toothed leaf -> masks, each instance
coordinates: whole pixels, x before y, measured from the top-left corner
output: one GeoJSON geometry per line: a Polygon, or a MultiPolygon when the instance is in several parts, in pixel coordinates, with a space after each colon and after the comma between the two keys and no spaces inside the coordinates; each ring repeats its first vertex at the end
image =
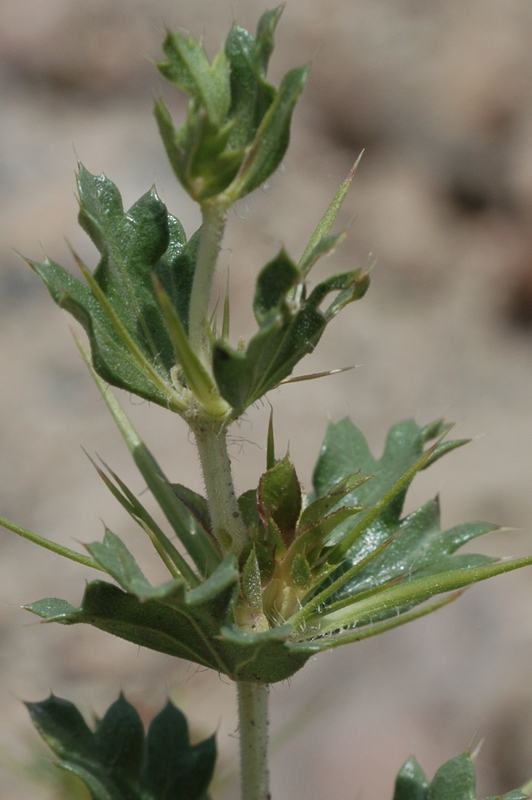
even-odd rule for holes
{"type": "Polygon", "coordinates": [[[262,14],[255,36],[235,25],[228,35],[224,49],[209,63],[202,44],[181,33],[167,33],[163,46],[167,60],[158,64],[161,74],[190,96],[187,119],[178,129],[162,99],[155,104],[155,113],[167,155],[178,179],[194,199],[201,203],[225,193],[225,201],[232,203],[260,186],[279,166],[288,145],[292,112],[306,80],[307,68],[294,69],[287,73],[278,90],[266,80],[266,71],[273,44],[273,33],[283,7],[262,14]]]}
{"type": "Polygon", "coordinates": [[[208,787],[212,778],[216,756],[216,748],[214,736],[192,746],[189,739],[187,722],[183,714],[170,703],[152,720],[146,739],[142,722],[136,710],[122,695],[110,707],[102,719],[97,721],[94,733],[88,726],[75,706],[69,701],[53,696],[42,702],[26,704],[33,722],[42,737],[59,759],[57,766],[79,777],[87,787],[93,800],[205,800],[208,787]]]}
{"type": "Polygon", "coordinates": [[[244,147],[253,139],[263,117],[273,101],[277,90],[265,79],[269,58],[273,49],[273,36],[276,25],[282,11],[282,6],[265,13],[259,21],[256,38],[238,25],[234,25],[226,40],[225,51],[231,66],[231,105],[228,117],[236,121],[229,141],[233,147],[244,147]]]}
{"type": "Polygon", "coordinates": [[[239,574],[233,559],[229,556],[211,576],[198,588],[186,592],[183,581],[172,581],[161,587],[141,588],[139,594],[133,594],[106,582],[96,580],[87,586],[81,607],[76,609],[62,601],[46,599],[27,606],[28,610],[49,622],[58,622],[65,625],[86,623],[138,645],[209,667],[234,679],[271,683],[286,679],[296,672],[316,650],[311,644],[294,649],[290,640],[292,629],[288,626],[261,632],[246,632],[236,627],[233,621],[233,609],[238,593],[239,574]]]}
{"type": "Polygon", "coordinates": [[[306,355],[314,349],[333,314],[329,310],[322,312],[319,305],[330,292],[338,292],[335,303],[342,305],[360,298],[366,290],[368,283],[368,276],[357,271],[333,277],[319,284],[307,299],[302,273],[283,251],[278,257],[265,266],[258,277],[254,303],[254,310],[260,328],[249,342],[245,351],[235,350],[225,342],[219,340],[215,345],[213,356],[213,371],[221,394],[233,408],[235,417],[240,415],[244,410],[290,375],[295,365],[306,355]],[[294,300],[299,292],[302,299],[294,300]]]}
{"type": "Polygon", "coordinates": [[[197,243],[197,237],[187,243],[180,223],[169,215],[164,205],[153,190],[144,195],[125,213],[118,188],[103,175],[94,176],[80,165],[78,180],[80,206],[79,221],[101,253],[101,259],[92,277],[93,284],[89,285],[76,278],[59,265],[48,259],[41,263],[29,262],[45,283],[56,303],[67,310],[83,325],[89,335],[93,366],[105,381],[166,407],[178,407],[181,401],[172,386],[170,371],[175,364],[175,356],[171,340],[153,288],[152,277],[155,273],[167,291],[186,329],[188,322],[188,309],[197,243]]]}

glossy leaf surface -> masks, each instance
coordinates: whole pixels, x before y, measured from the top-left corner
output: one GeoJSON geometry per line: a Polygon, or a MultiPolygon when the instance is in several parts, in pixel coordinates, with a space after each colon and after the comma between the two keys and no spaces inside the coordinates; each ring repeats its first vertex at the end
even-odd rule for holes
{"type": "Polygon", "coordinates": [[[152,189],[126,212],[117,187],[103,175],[95,176],[80,166],[78,181],[80,207],[79,220],[100,252],[101,259],[91,279],[85,269],[90,284],[80,281],[59,265],[47,259],[41,264],[30,262],[31,266],[42,278],[56,303],[71,313],[85,328],[89,336],[94,368],[105,381],[166,407],[180,407],[183,402],[171,376],[176,359],[171,339],[153,287],[153,275],[158,277],[186,330],[188,323],[188,311],[197,247],[197,236],[187,241],[180,223],[168,214],[165,206],[152,189]]]}
{"type": "MultiPolygon", "coordinates": [[[[27,608],[46,620],[64,624],[87,623],[140,645],[207,666],[235,679],[272,683],[290,677],[314,653],[373,636],[425,615],[453,600],[463,587],[532,563],[532,557],[504,562],[476,554],[455,555],[460,546],[494,529],[485,523],[472,523],[441,531],[438,501],[431,501],[402,519],[401,514],[406,491],[415,474],[460,442],[426,444],[448,430],[440,421],[423,428],[408,420],[391,429],[382,459],[374,460],[359,430],[346,420],[329,428],[315,473],[316,497],[310,502],[305,496],[289,457],[273,464],[261,478],[258,492],[251,490],[240,497],[239,506],[251,540],[238,565],[232,556],[212,566],[205,580],[174,578],[159,586],[152,586],[122,541],[108,530],[102,542],[87,546],[94,562],[117,581],[118,586],[99,581],[89,584],[80,609],[50,597],[27,608]],[[345,540],[349,544],[341,561],[337,559],[345,540]]],[[[188,489],[162,483],[182,514],[186,514],[196,534],[209,542],[210,519],[204,498],[188,489]]],[[[123,504],[130,504],[133,516],[142,516],[142,509],[126,491],[123,504]]]]}
{"type": "Polygon", "coordinates": [[[407,490],[417,472],[464,442],[458,441],[443,442],[441,438],[450,427],[438,421],[422,428],[410,419],[391,428],[381,460],[373,457],[361,432],[348,419],[329,426],[314,474],[316,502],[334,488],[346,473],[359,475],[359,484],[343,497],[336,510],[351,506],[351,513],[334,528],[328,530],[328,537],[314,553],[314,563],[329,564],[331,568],[324,581],[302,600],[302,607],[290,621],[295,625],[306,625],[306,635],[313,633],[323,636],[323,645],[337,646],[372,634],[388,621],[392,625],[406,621],[418,605],[437,595],[458,590],[475,582],[531,563],[531,559],[503,562],[479,554],[455,555],[456,551],[466,543],[496,528],[485,523],[472,523],[441,531],[439,501],[434,500],[403,518],[402,511],[407,490]],[[425,447],[435,438],[435,444],[425,447]]]}

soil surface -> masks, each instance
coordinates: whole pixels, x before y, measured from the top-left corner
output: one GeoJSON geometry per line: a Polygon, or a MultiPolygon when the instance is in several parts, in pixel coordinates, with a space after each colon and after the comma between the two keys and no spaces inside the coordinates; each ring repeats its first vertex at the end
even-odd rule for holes
{"type": "MultiPolygon", "coordinates": [[[[280,171],[232,214],[220,266],[221,287],[230,273],[235,336],[253,332],[250,304],[255,274],[283,245],[298,258],[327,203],[361,151],[365,152],[340,222],[351,230],[345,244],[322,269],[341,271],[377,261],[368,297],[342,313],[302,371],[362,365],[343,375],[272,392],[279,452],[288,447],[302,479],[308,485],[327,422],[350,414],[379,454],[389,425],[411,416],[423,424],[443,416],[457,422],[456,435],[476,440],[422,474],[408,497],[408,510],[440,493],[444,528],[469,520],[489,520],[507,528],[485,540],[484,553],[521,556],[532,551],[532,8],[528,0],[292,0],[283,12],[271,74],[277,82],[288,67],[313,61],[308,88],[296,113],[291,148],[280,171]]],[[[151,112],[152,98],[162,92],[178,116],[185,107],[153,69],[165,25],[203,35],[209,54],[220,46],[233,19],[254,29],[263,3],[228,0],[0,0],[0,449],[0,515],[73,548],[102,537],[102,521],[144,556],[147,573],[156,579],[158,569],[147,546],[101,482],[82,449],[102,457],[137,493],[145,489],[70,338],[70,324],[16,252],[38,260],[43,252],[66,265],[73,263],[65,238],[90,265],[97,263],[94,248],[76,224],[75,171],[77,156],[94,173],[104,172],[120,186],[127,207],[153,184],[190,234],[199,215],[172,178],[151,112]]],[[[287,684],[272,687],[272,731],[278,743],[272,763],[272,797],[317,800],[351,797],[378,800],[392,796],[394,775],[412,753],[430,774],[446,759],[485,739],[479,758],[479,797],[510,790],[532,775],[532,570],[475,587],[446,610],[393,633],[316,658],[287,684]]],[[[32,728],[21,700],[42,700],[50,690],[77,703],[88,714],[101,714],[122,689],[148,721],[169,695],[191,716],[195,737],[217,732],[221,758],[219,797],[236,798],[237,737],[233,687],[222,678],[87,629],[41,626],[19,606],[55,594],[77,605],[89,572],[0,531],[0,796],[5,800],[61,798],[46,769],[46,752],[32,728]]],[[[192,443],[178,418],[124,395],[120,400],[173,481],[201,490],[201,479],[192,443]]],[[[260,405],[235,428],[232,446],[238,490],[250,489],[264,468],[268,405],[260,405]]]]}

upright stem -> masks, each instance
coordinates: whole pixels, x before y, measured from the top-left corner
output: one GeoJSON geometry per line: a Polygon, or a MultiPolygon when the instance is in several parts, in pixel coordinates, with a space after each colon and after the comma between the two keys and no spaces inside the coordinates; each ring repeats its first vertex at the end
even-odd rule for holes
{"type": "Polygon", "coordinates": [[[270,800],[268,758],[268,712],[269,686],[250,682],[237,682],[238,696],[240,740],[242,800],[270,800]]]}
{"type": "Polygon", "coordinates": [[[224,205],[204,203],[202,207],[202,227],[189,308],[189,339],[192,347],[206,367],[210,370],[210,348],[208,338],[208,313],[213,279],[227,219],[227,210],[224,205]]]}
{"type": "Polygon", "coordinates": [[[195,437],[204,479],[211,517],[213,532],[224,553],[231,552],[238,556],[242,551],[248,539],[248,534],[240,513],[234,487],[230,460],[227,448],[227,431],[225,426],[215,421],[200,419],[189,422],[195,437]]]}
{"type": "MultiPolygon", "coordinates": [[[[233,482],[231,465],[227,449],[227,429],[224,423],[203,414],[191,414],[188,421],[196,439],[209,505],[213,532],[223,552],[230,552],[239,556],[246,545],[248,534],[240,514],[233,482]]],[[[242,800],[269,800],[268,741],[268,686],[249,682],[238,682],[241,752],[242,800]]],[[[213,279],[227,218],[227,208],[219,204],[204,203],[202,207],[203,223],[189,307],[189,342],[207,369],[211,370],[211,356],[209,338],[208,313],[213,279]]]]}

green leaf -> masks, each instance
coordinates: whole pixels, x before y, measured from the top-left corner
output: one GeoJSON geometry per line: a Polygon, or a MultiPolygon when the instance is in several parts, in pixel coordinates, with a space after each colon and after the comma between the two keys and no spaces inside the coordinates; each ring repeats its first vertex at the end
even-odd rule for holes
{"type": "Polygon", "coordinates": [[[231,183],[237,173],[242,161],[243,153],[229,149],[228,144],[233,124],[227,124],[222,128],[211,120],[203,108],[190,108],[188,121],[181,128],[176,129],[169,111],[164,102],[160,100],[155,103],[154,112],[169,161],[178,179],[192,198],[202,203],[219,194],[231,183]]]}
{"type": "Polygon", "coordinates": [[[171,484],[171,489],[179,500],[188,510],[201,530],[207,534],[212,536],[212,526],[208,503],[205,498],[194,491],[180,484],[171,484]]]}
{"type": "Polygon", "coordinates": [[[238,148],[246,146],[254,137],[262,119],[275,97],[276,89],[265,80],[269,58],[273,49],[273,34],[282,10],[281,6],[274,10],[266,12],[259,21],[256,37],[237,25],[233,26],[226,40],[225,51],[231,66],[231,105],[228,117],[236,121],[230,138],[231,145],[238,148]]]}
{"type": "MultiPolygon", "coordinates": [[[[440,420],[436,426],[419,427],[412,419],[395,424],[389,431],[382,459],[373,458],[362,432],[347,418],[338,423],[329,425],[314,472],[313,480],[316,496],[321,497],[346,476],[358,473],[367,479],[348,496],[350,505],[359,505],[369,510],[361,513],[360,518],[372,514],[370,510],[376,506],[384,495],[393,490],[410,470],[422,459],[420,469],[426,467],[429,458],[423,459],[425,444],[448,430],[440,420]]],[[[416,470],[397,492],[393,499],[373,521],[370,529],[357,541],[357,554],[361,557],[372,550],[377,535],[379,543],[390,537],[396,530],[409,486],[416,470]]],[[[445,452],[440,445],[429,454],[432,463],[445,452]]],[[[349,530],[346,526],[337,533],[337,542],[341,540],[349,530]]],[[[465,442],[459,441],[446,443],[454,448],[465,442]]]]}
{"type": "Polygon", "coordinates": [[[255,317],[260,326],[267,319],[269,314],[282,307],[290,290],[297,285],[301,278],[300,271],[283,249],[277,257],[264,267],[257,278],[253,307],[255,317]]]}
{"type": "Polygon", "coordinates": [[[86,556],[49,540],[34,533],[0,516],[0,526],[41,547],[61,556],[73,561],[92,568],[101,569],[93,560],[86,556]]]}
{"type": "Polygon", "coordinates": [[[346,179],[342,183],[310,239],[298,265],[303,274],[307,274],[316,261],[323,256],[332,252],[345,237],[345,233],[328,236],[329,231],[334,223],[346,197],[362,154],[361,154],[355,163],[346,179]]]}
{"type": "MultiPolygon", "coordinates": [[[[353,626],[371,626],[392,617],[398,625],[402,624],[401,615],[436,595],[461,589],[474,583],[524,567],[532,565],[532,557],[496,562],[484,556],[466,556],[463,561],[455,557],[457,563],[447,568],[447,562],[442,566],[435,564],[433,572],[426,576],[407,578],[400,582],[392,582],[358,594],[354,594],[328,606],[322,605],[320,612],[306,615],[306,631],[308,635],[319,633],[323,634],[330,633],[353,626]]],[[[316,602],[323,592],[312,601],[316,602]]]]}
{"type": "Polygon", "coordinates": [[[394,795],[392,800],[427,800],[428,782],[424,773],[415,758],[410,758],[402,767],[396,779],[394,795]]]}
{"type": "Polygon", "coordinates": [[[295,535],[296,526],[301,511],[302,497],[301,487],[293,464],[287,456],[264,474],[260,480],[258,494],[258,505],[259,513],[265,525],[271,520],[278,530],[285,545],[288,549],[295,535]]]}
{"type": "Polygon", "coordinates": [[[149,728],[147,739],[147,760],[145,773],[146,781],[154,797],[158,800],[203,800],[213,775],[216,757],[216,745],[214,735],[195,745],[190,745],[188,726],[185,716],[169,701],[164,709],[155,717],[149,728]]]}
{"type": "Polygon", "coordinates": [[[121,587],[137,596],[142,600],[167,592],[167,586],[171,589],[182,584],[180,580],[173,580],[159,588],[153,587],[146,578],[130,552],[118,536],[107,529],[102,543],[96,542],[86,546],[88,550],[94,558],[105,570],[111,576],[118,582],[121,587]]]}
{"type": "MultiPolygon", "coordinates": [[[[334,485],[322,496],[311,502],[302,512],[298,525],[299,531],[303,532],[309,528],[313,527],[335,508],[348,496],[364,483],[372,477],[370,476],[362,476],[357,472],[339,481],[334,485]]],[[[351,507],[358,511],[363,510],[361,506],[352,505],[351,507]]],[[[352,497],[346,502],[352,503],[352,497]]]]}
{"type": "Polygon", "coordinates": [[[26,704],[34,724],[42,737],[59,759],[57,766],[78,776],[85,784],[94,800],[204,800],[213,774],[216,752],[214,736],[191,747],[187,722],[182,713],[170,703],[152,720],[146,740],[142,723],[138,714],[122,695],[111,706],[92,732],[77,709],[71,702],[52,696],[43,702],[26,704]]]}
{"type": "Polygon", "coordinates": [[[61,758],[72,757],[80,759],[89,755],[94,756],[96,750],[93,734],[76,707],[71,703],[51,694],[48,699],[39,703],[26,703],[29,712],[33,723],[41,735],[57,756],[61,758]]]}
{"type": "Polygon", "coordinates": [[[142,722],[136,710],[122,696],[110,707],[102,720],[98,723],[94,737],[97,755],[110,774],[119,777],[126,784],[139,777],[144,753],[144,734],[142,722]]]}
{"type": "Polygon", "coordinates": [[[221,561],[213,538],[206,535],[204,529],[198,525],[194,517],[178,496],[149,449],[143,442],[133,443],[131,450],[134,461],[159,505],[176,534],[191,556],[199,570],[201,575],[209,575],[221,561]]]}
{"type": "Polygon", "coordinates": [[[213,353],[213,372],[221,394],[234,409],[233,414],[236,418],[248,407],[290,375],[295,365],[316,346],[327,324],[343,305],[360,298],[366,290],[368,283],[367,275],[357,271],[333,277],[319,284],[307,299],[303,276],[283,251],[277,258],[267,264],[258,276],[254,304],[259,330],[250,341],[245,351],[235,350],[223,341],[216,342],[213,353]],[[320,304],[330,292],[338,292],[336,299],[324,313],[320,309],[320,304]],[[299,295],[299,299],[295,302],[294,295],[299,295]]]}
{"type": "MultiPolygon", "coordinates": [[[[466,752],[446,762],[436,773],[430,785],[421,768],[415,759],[411,758],[404,764],[397,777],[393,800],[475,800],[476,796],[475,788],[476,780],[474,765],[470,753],[466,752]]],[[[502,796],[487,798],[487,800],[526,800],[527,796],[520,790],[514,790],[502,796]]]]}
{"type": "MultiPolygon", "coordinates": [[[[442,532],[440,525],[440,511],[439,500],[435,499],[401,520],[397,518],[392,532],[388,531],[389,536],[394,536],[393,540],[383,552],[358,573],[355,579],[344,592],[362,591],[367,588],[388,582],[402,576],[414,577],[418,575],[427,574],[427,570],[442,570],[447,564],[446,557],[451,555],[469,541],[497,529],[497,526],[486,523],[470,523],[442,532]]],[[[366,547],[361,543],[353,548],[349,557],[349,561],[358,561],[366,547]]],[[[382,533],[377,524],[369,528],[378,539],[382,533]]],[[[458,564],[456,557],[450,562],[458,564]]]]}
{"type": "Polygon", "coordinates": [[[239,173],[227,191],[233,202],[251,192],[263,184],[272,174],[280,164],[289,144],[291,119],[295,105],[305,85],[309,70],[307,66],[289,71],[283,80],[276,95],[262,119],[239,173]]]}
{"type": "Polygon", "coordinates": [[[163,371],[169,371],[174,362],[167,335],[153,292],[149,285],[151,274],[160,258],[167,252],[169,241],[168,212],[153,190],[144,195],[125,214],[120,194],[116,186],[103,175],[93,176],[80,164],[78,176],[78,186],[80,207],[79,221],[98,249],[102,257],[94,273],[94,278],[105,294],[121,321],[146,354],[159,362],[163,371]]]}
{"type": "MultiPolygon", "coordinates": [[[[301,609],[288,620],[306,636],[322,634],[324,648],[327,634],[331,634],[330,646],[337,646],[343,638],[354,641],[403,623],[402,615],[415,619],[414,607],[439,594],[459,590],[473,583],[532,563],[532,558],[501,562],[483,555],[456,555],[456,551],[471,540],[494,530],[496,526],[484,523],[473,523],[457,526],[447,531],[441,531],[439,501],[434,499],[402,520],[401,515],[407,490],[416,473],[463,442],[437,442],[427,450],[424,445],[436,436],[440,437],[450,428],[440,420],[422,428],[412,421],[401,422],[390,430],[382,459],[374,459],[362,434],[348,419],[329,427],[314,474],[317,502],[326,497],[326,510],[331,507],[331,500],[345,473],[360,480],[347,492],[340,492],[341,500],[330,514],[316,524],[316,531],[310,528],[307,542],[301,537],[309,563],[315,570],[321,563],[323,580],[303,601],[301,609]]],[[[299,538],[292,549],[299,553],[299,538]]],[[[310,514],[312,504],[304,513],[310,514]]]]}
{"type": "Polygon", "coordinates": [[[227,413],[228,409],[227,405],[220,396],[212,378],[191,345],[181,321],[168,296],[158,281],[155,279],[154,283],[158,301],[162,311],[173,346],[177,363],[187,385],[206,412],[214,418],[221,418],[227,413]]]}
{"type": "Polygon", "coordinates": [[[198,588],[186,592],[183,582],[176,581],[148,590],[142,586],[138,596],[105,582],[97,581],[88,585],[80,608],[74,608],[63,601],[47,599],[32,604],[26,608],[47,621],[68,625],[86,623],[136,644],[209,667],[234,679],[271,683],[286,679],[296,672],[317,649],[311,644],[293,649],[290,639],[292,630],[289,626],[261,632],[245,632],[236,627],[233,622],[233,609],[238,593],[239,573],[232,558],[228,557],[211,576],[198,588]]]}
{"type": "Polygon", "coordinates": [[[318,260],[333,253],[337,248],[346,238],[346,232],[340,232],[340,233],[322,237],[310,250],[307,255],[303,256],[298,265],[303,274],[307,274],[318,260]]]}
{"type": "Polygon", "coordinates": [[[163,49],[168,60],[157,64],[161,74],[179,88],[193,97],[196,102],[204,108],[212,122],[221,122],[226,116],[229,108],[230,100],[229,70],[223,53],[219,53],[211,66],[208,61],[203,45],[192,38],[180,33],[168,32],[163,43],[163,49]]]}
{"type": "MultiPolygon", "coordinates": [[[[123,481],[102,462],[112,479],[90,459],[107,487],[118,501],[131,517],[149,536],[157,552],[167,567],[172,577],[176,578],[180,576],[187,580],[179,571],[185,562],[173,544],[136,497],[128,488],[123,481]]],[[[188,576],[189,570],[186,566],[184,572],[188,576]]],[[[196,585],[193,580],[191,585],[196,585]]]]}
{"type": "Polygon", "coordinates": [[[188,334],[190,300],[201,233],[201,227],[187,240],[180,222],[169,214],[168,219],[170,238],[168,248],[158,263],[156,273],[157,278],[167,294],[181,321],[184,329],[188,334]]]}
{"type": "Polygon", "coordinates": [[[328,427],[314,472],[313,481],[316,494],[320,498],[345,476],[359,472],[364,476],[377,476],[377,480],[372,480],[363,484],[355,494],[357,503],[370,507],[378,497],[394,484],[409,466],[413,465],[422,453],[424,445],[442,435],[447,428],[439,419],[437,426],[420,427],[411,419],[396,424],[389,430],[383,455],[381,459],[374,458],[362,433],[350,419],[346,418],[338,423],[331,423],[328,427]]]}
{"type": "Polygon", "coordinates": [[[261,16],[255,37],[235,24],[227,37],[224,50],[218,54],[210,66],[202,44],[181,33],[167,33],[163,47],[168,60],[157,64],[162,74],[191,98],[186,121],[177,129],[165,104],[160,100],[154,106],[161,136],[171,164],[177,177],[193,198],[202,204],[217,196],[224,196],[224,204],[230,205],[262,184],[278,167],[288,144],[292,111],[306,80],[307,68],[293,70],[286,75],[278,91],[266,79],[266,70],[273,47],[273,36],[282,6],[261,16]]]}
{"type": "Polygon", "coordinates": [[[174,410],[182,411],[187,407],[186,392],[173,384],[171,372],[176,362],[173,345],[153,287],[152,276],[158,277],[184,327],[188,326],[188,310],[197,243],[197,238],[187,243],[180,223],[169,215],[164,205],[153,190],[146,194],[125,213],[117,187],[104,176],[93,176],[81,165],[77,178],[80,204],[79,221],[102,255],[93,276],[80,264],[89,285],[77,279],[59,265],[46,258],[42,264],[29,262],[45,283],[56,303],[71,313],[86,329],[90,340],[93,366],[99,375],[107,382],[174,410]]]}
{"type": "Polygon", "coordinates": [[[344,506],[318,520],[304,529],[298,528],[295,539],[291,547],[290,554],[303,553],[308,557],[311,562],[315,562],[322,558],[322,553],[331,535],[341,526],[344,521],[349,519],[360,512],[359,506],[353,508],[344,506]]]}
{"type": "Polygon", "coordinates": [[[476,777],[474,768],[469,753],[465,753],[450,760],[438,769],[430,785],[428,793],[427,800],[475,800],[476,777]]]}
{"type": "MultiPolygon", "coordinates": [[[[194,517],[173,489],[169,481],[149,449],[141,439],[115,397],[91,366],[86,352],[82,344],[78,341],[78,346],[86,362],[108,408],[131,454],[138,469],[178,538],[189,554],[202,575],[209,575],[216,568],[220,561],[213,538],[207,535],[205,529],[198,525],[194,517]]],[[[165,546],[175,565],[190,587],[197,585],[199,581],[198,577],[176,549],[171,550],[165,541],[165,546]]]]}

